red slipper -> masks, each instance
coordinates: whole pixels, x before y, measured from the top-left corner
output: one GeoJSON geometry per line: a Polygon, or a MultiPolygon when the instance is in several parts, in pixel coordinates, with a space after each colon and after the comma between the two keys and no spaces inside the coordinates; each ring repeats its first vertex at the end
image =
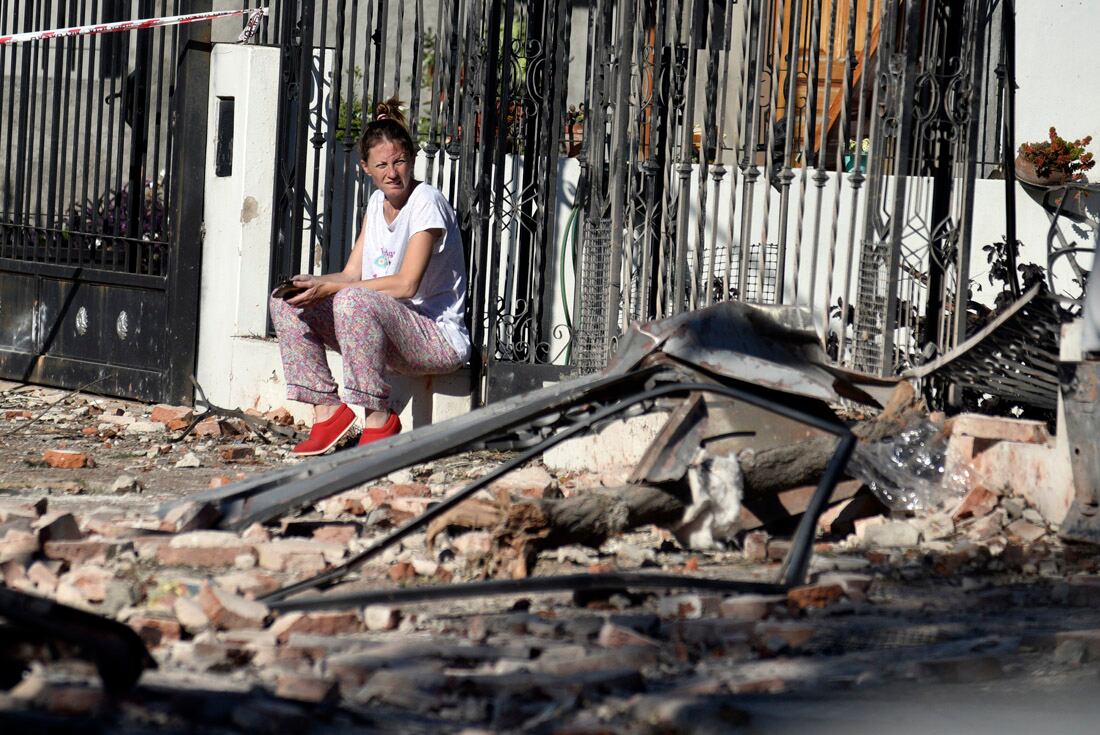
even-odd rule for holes
{"type": "Polygon", "coordinates": [[[299,456],[309,456],[321,454],[327,451],[337,444],[344,435],[353,427],[356,417],[353,411],[345,404],[341,404],[334,415],[328,419],[314,424],[307,439],[293,448],[292,452],[299,456]]]}
{"type": "Polygon", "coordinates": [[[382,427],[364,429],[359,439],[358,446],[399,434],[402,430],[402,426],[399,418],[396,413],[391,411],[388,416],[386,421],[382,427]]]}

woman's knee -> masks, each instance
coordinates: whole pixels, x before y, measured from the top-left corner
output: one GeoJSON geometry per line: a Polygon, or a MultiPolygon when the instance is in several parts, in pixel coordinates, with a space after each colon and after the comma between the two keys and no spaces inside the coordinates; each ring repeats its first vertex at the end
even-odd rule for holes
{"type": "Polygon", "coordinates": [[[360,319],[377,313],[389,297],[385,295],[367,288],[355,287],[342,289],[336,293],[333,299],[333,310],[334,316],[337,320],[350,319],[360,319]]]}

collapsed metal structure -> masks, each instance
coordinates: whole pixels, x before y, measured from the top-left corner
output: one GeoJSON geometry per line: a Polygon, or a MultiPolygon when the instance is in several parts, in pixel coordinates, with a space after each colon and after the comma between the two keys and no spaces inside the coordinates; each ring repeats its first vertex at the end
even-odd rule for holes
{"type": "MultiPolygon", "coordinates": [[[[495,480],[566,439],[624,415],[636,407],[653,409],[662,399],[710,394],[725,396],[838,437],[838,445],[805,512],[777,585],[648,575],[588,575],[585,586],[686,587],[700,586],[731,591],[776,591],[805,581],[817,521],[845,468],[856,439],[829,407],[845,399],[873,405],[876,401],[842,371],[829,367],[813,330],[805,328],[806,314],[791,308],[759,307],[731,302],[632,328],[621,342],[619,352],[605,371],[513,398],[413,432],[194,495],[162,507],[162,514],[183,502],[208,504],[216,511],[221,528],[238,529],[310,506],[317,501],[410,465],[485,446],[504,447],[520,450],[516,456],[390,533],[337,568],[263,597],[277,609],[334,604],[333,600],[286,600],[292,594],[338,581],[366,561],[426,525],[495,480]]],[[[477,593],[574,588],[576,578],[530,580],[487,583],[477,593]]],[[[428,597],[471,594],[464,584],[424,591],[428,597]]],[[[353,599],[398,599],[389,590],[353,599]]],[[[397,595],[406,600],[418,593],[406,592],[397,595]]]]}

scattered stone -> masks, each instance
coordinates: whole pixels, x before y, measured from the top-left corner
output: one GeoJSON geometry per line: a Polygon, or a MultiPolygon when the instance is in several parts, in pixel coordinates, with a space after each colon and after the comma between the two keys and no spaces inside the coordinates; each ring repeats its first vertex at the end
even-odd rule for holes
{"type": "Polygon", "coordinates": [[[920,540],[920,533],[914,526],[904,521],[896,520],[885,520],[882,523],[866,526],[865,530],[864,541],[867,546],[883,548],[896,548],[917,546],[920,540]]]}
{"type": "Polygon", "coordinates": [[[786,601],[786,597],[782,595],[767,595],[743,594],[725,598],[720,604],[719,609],[721,617],[741,621],[754,621],[761,620],[769,616],[776,607],[786,601]]]}
{"type": "Polygon", "coordinates": [[[400,622],[401,616],[400,610],[392,606],[382,605],[369,605],[364,608],[363,613],[364,623],[368,631],[379,631],[392,630],[396,628],[400,622]]]}
{"type": "Polygon", "coordinates": [[[744,539],[743,548],[744,560],[755,563],[760,563],[766,561],[767,555],[768,535],[762,531],[754,531],[747,534],[744,539]]]}
{"type": "Polygon", "coordinates": [[[1021,518],[1008,525],[1006,529],[1009,537],[1022,543],[1027,544],[1034,542],[1046,534],[1046,529],[1027,520],[1021,518]]]}
{"type": "Polygon", "coordinates": [[[201,460],[192,452],[187,452],[183,457],[174,464],[175,468],[185,469],[188,468],[198,468],[202,466],[201,460]]]}
{"type": "Polygon", "coordinates": [[[164,431],[165,427],[163,424],[152,421],[134,421],[125,427],[127,433],[140,434],[145,434],[158,433],[164,431]]]}
{"type": "Polygon", "coordinates": [[[1054,652],[1054,659],[1056,663],[1069,666],[1078,666],[1086,662],[1089,657],[1089,648],[1085,641],[1078,639],[1066,639],[1058,643],[1054,652]]]}
{"type": "Polygon", "coordinates": [[[301,538],[285,538],[257,544],[255,548],[260,568],[274,571],[285,571],[310,574],[322,571],[329,565],[340,563],[346,551],[345,546],[301,538]]]}
{"type": "Polygon", "coordinates": [[[180,626],[189,634],[195,635],[204,631],[210,627],[210,621],[203,608],[198,602],[191,598],[183,597],[177,597],[173,605],[173,611],[180,626]]]}
{"type": "Polygon", "coordinates": [[[59,469],[79,469],[83,468],[94,467],[95,463],[87,453],[73,450],[51,449],[43,453],[42,458],[49,466],[59,469]]]}
{"type": "Polygon", "coordinates": [[[707,615],[718,614],[722,600],[718,596],[705,596],[691,593],[685,594],[671,595],[660,598],[658,602],[658,614],[665,618],[697,619],[707,615]]]}
{"type": "Polygon", "coordinates": [[[231,479],[225,476],[216,476],[211,478],[208,486],[210,488],[216,488],[225,486],[230,484],[232,481],[231,479]]]}
{"type": "Polygon", "coordinates": [[[210,528],[220,519],[220,513],[213,504],[196,501],[186,501],[172,507],[164,514],[161,530],[180,533],[210,528]]]}
{"type": "Polygon", "coordinates": [[[139,493],[144,490],[142,483],[132,476],[126,474],[122,474],[114,481],[110,487],[110,492],[116,494],[139,493]]]}

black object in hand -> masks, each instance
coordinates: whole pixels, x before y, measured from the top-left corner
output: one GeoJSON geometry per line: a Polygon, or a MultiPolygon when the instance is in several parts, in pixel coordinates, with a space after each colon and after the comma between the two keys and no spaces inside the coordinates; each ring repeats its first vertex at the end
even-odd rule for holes
{"type": "Polygon", "coordinates": [[[285,279],[277,284],[273,292],[274,297],[286,300],[304,292],[304,287],[296,286],[291,279],[285,279]]]}

